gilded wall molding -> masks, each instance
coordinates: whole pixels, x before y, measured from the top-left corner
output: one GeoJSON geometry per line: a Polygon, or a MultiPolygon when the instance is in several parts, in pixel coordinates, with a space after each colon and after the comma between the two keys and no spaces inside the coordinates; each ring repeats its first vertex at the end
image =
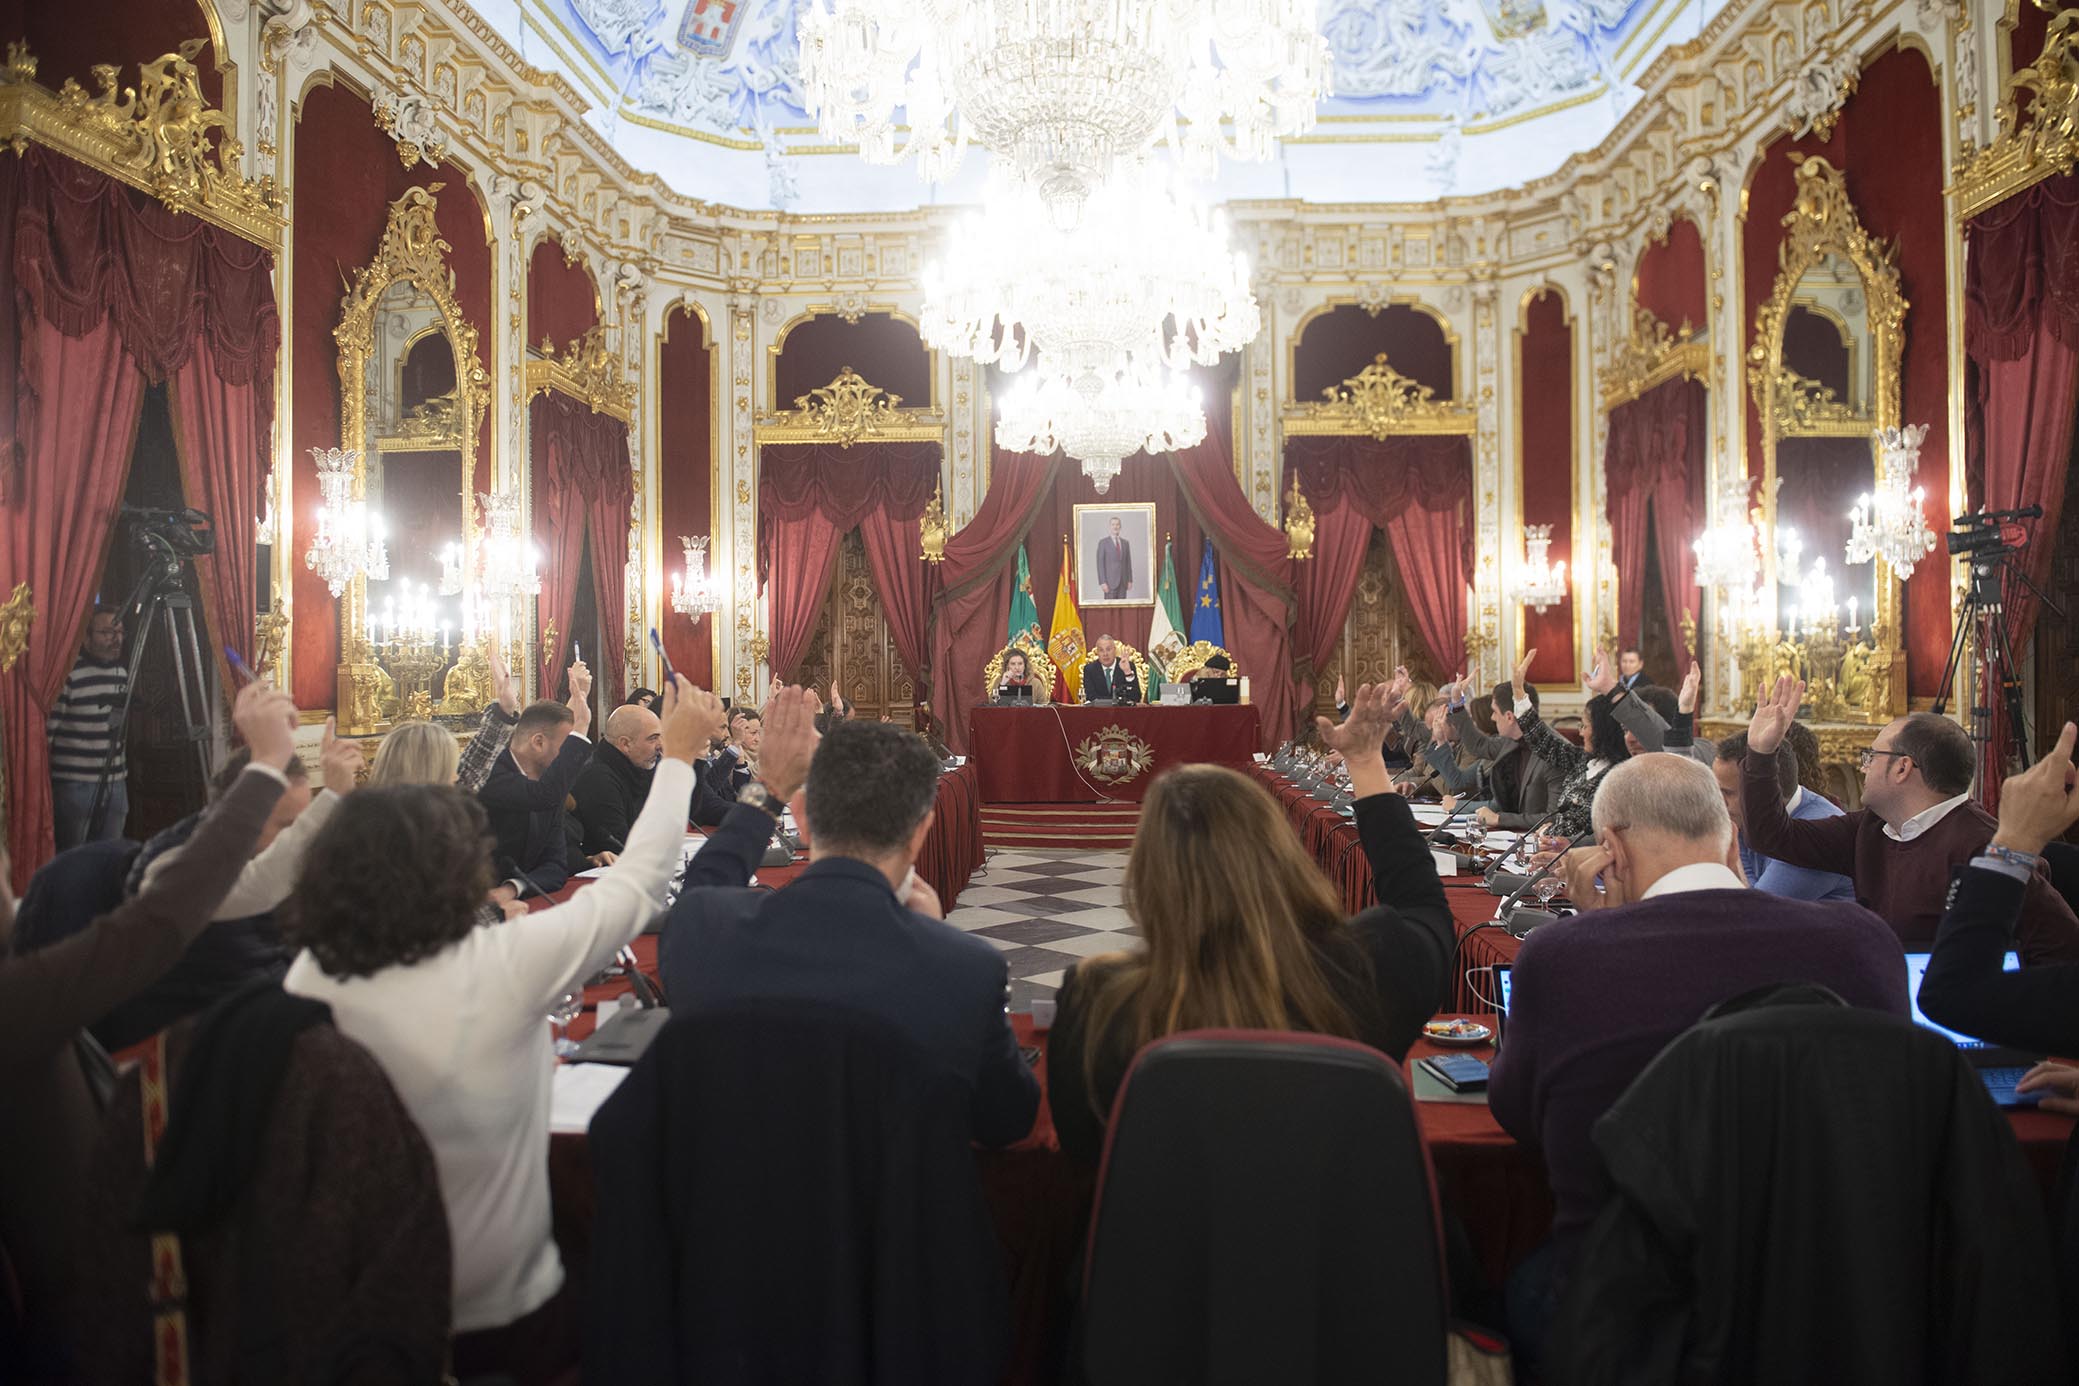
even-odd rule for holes
{"type": "Polygon", "coordinates": [[[2049,177],[2069,173],[2079,161],[2079,11],[2064,10],[2050,20],[2042,50],[2034,63],[2011,76],[1995,116],[1998,133],[1991,145],[1974,156],[1959,170],[1954,189],[1966,219],[2049,177]],[[2031,98],[2025,124],[2019,105],[2023,92],[2031,98]]]}
{"type": "Polygon", "coordinates": [[[1692,378],[1711,384],[1711,347],[1707,338],[1694,336],[1694,327],[1685,321],[1677,334],[1645,308],[1634,306],[1630,333],[1616,344],[1608,364],[1601,369],[1602,407],[1607,410],[1636,399],[1669,380],[1692,378]]]}
{"type": "Polygon", "coordinates": [[[1476,410],[1460,402],[1435,399],[1433,389],[1393,370],[1385,353],[1378,353],[1371,364],[1339,385],[1323,388],[1323,400],[1289,406],[1285,412],[1285,436],[1368,436],[1377,439],[1400,435],[1473,435],[1478,424],[1476,410]]]}
{"type": "Polygon", "coordinates": [[[526,398],[553,390],[585,404],[593,413],[602,413],[626,423],[632,422],[638,385],[624,375],[622,359],[607,347],[605,328],[597,324],[557,355],[552,342],[545,338],[538,353],[527,360],[524,373],[526,398]]]}
{"type": "Polygon", "coordinates": [[[934,411],[902,408],[902,398],[873,385],[847,365],[828,383],[794,399],[794,409],[758,416],[755,435],[759,443],[833,443],[846,450],[858,442],[901,441],[945,441],[945,418],[934,411]]]}

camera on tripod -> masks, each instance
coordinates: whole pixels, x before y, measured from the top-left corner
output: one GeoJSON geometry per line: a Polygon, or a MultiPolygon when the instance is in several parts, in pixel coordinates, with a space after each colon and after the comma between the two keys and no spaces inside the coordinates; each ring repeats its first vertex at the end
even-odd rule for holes
{"type": "Polygon", "coordinates": [[[125,504],[120,509],[120,518],[130,526],[133,541],[141,547],[182,559],[209,555],[214,552],[215,538],[212,518],[206,513],[195,508],[171,509],[144,507],[125,504]]]}
{"type": "Polygon", "coordinates": [[[1981,512],[1954,517],[1952,531],[1946,536],[1947,552],[1953,556],[1969,556],[1973,562],[1989,561],[2019,552],[2023,541],[2009,538],[2007,528],[2024,520],[2039,518],[2043,512],[2039,504],[2020,509],[1981,512]]]}

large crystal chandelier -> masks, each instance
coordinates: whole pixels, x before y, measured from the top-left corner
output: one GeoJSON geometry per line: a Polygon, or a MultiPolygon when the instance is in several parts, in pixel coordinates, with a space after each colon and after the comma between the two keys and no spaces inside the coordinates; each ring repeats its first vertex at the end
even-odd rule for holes
{"type": "Polygon", "coordinates": [[[385,581],[389,575],[383,523],[362,500],[353,496],[358,453],[346,449],[314,447],[310,450],[316,465],[320,497],[315,534],[306,555],[306,566],[326,582],[331,595],[337,599],[357,574],[371,581],[385,581]]]}
{"type": "Polygon", "coordinates": [[[1513,600],[1541,614],[1567,597],[1566,562],[1550,562],[1549,553],[1553,524],[1538,524],[1525,527],[1524,535],[1526,555],[1523,566],[1511,590],[1513,600]]]}
{"type": "Polygon", "coordinates": [[[1112,176],[1116,162],[1136,157],[1158,142],[1169,144],[1194,176],[1211,176],[1221,155],[1258,162],[1270,157],[1275,139],[1312,128],[1317,104],[1331,90],[1330,50],[1316,29],[1316,0],[826,0],[817,0],[798,19],[804,99],[828,139],[856,143],[869,163],[892,164],[915,155],[922,176],[937,181],[955,170],[970,138],[980,141],[1040,195],[1055,225],[1073,226],[1094,189],[1112,176]]]}
{"type": "Polygon", "coordinates": [[[1171,451],[1195,445],[1206,435],[1205,417],[1196,391],[1186,376],[1151,366],[1136,365],[1102,372],[1090,371],[1072,381],[1058,374],[1042,372],[1022,377],[1000,399],[995,441],[1006,449],[1047,455],[1058,449],[1079,461],[1099,494],[1106,494],[1125,457],[1139,451],[1171,451]]]}
{"type": "Polygon", "coordinates": [[[707,566],[707,550],[710,542],[707,536],[682,536],[683,571],[673,574],[671,606],[674,611],[696,619],[714,613],[720,607],[720,598],[709,577],[707,566]]]}
{"type": "Polygon", "coordinates": [[[1726,480],[1717,509],[1718,520],[1693,542],[1695,582],[1699,588],[1728,597],[1753,590],[1759,586],[1762,568],[1759,533],[1750,513],[1750,482],[1744,475],[1726,480]]]}
{"type": "Polygon", "coordinates": [[[1902,428],[1887,428],[1874,435],[1879,454],[1876,490],[1859,498],[1850,514],[1851,534],[1846,547],[1846,561],[1852,565],[1880,557],[1903,579],[1909,578],[1920,560],[1933,550],[1937,541],[1924,520],[1925,489],[1912,485],[1919,463],[1919,451],[1929,428],[1924,424],[1902,428]]]}

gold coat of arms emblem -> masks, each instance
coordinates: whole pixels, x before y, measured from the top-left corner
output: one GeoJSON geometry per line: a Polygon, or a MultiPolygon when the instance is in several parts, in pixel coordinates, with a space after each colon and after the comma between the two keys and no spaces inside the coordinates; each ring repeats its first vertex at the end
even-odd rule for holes
{"type": "Polygon", "coordinates": [[[1076,753],[1078,765],[1093,777],[1109,784],[1125,783],[1138,777],[1152,764],[1153,750],[1147,743],[1115,724],[1108,726],[1082,742],[1076,753]]]}

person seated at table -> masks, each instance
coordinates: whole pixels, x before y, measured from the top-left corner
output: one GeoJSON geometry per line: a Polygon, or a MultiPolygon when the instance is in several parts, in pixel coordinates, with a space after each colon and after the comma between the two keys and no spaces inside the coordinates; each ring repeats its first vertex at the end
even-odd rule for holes
{"type": "Polygon", "coordinates": [[[1404,798],[1391,792],[1380,749],[1389,725],[1386,689],[1368,684],[1359,687],[1341,726],[1317,719],[1321,737],[1348,765],[1361,844],[1373,870],[1380,905],[1351,918],[1267,791],[1250,777],[1220,765],[1186,765],[1167,771],[1150,786],[1124,874],[1124,906],[1142,935],[1141,947],[1078,962],[1063,978],[1049,1047],[1050,1105],[1063,1152],[1089,1168],[1099,1163],[1110,1109],[1134,1055],[1149,1042],[1175,1031],[1204,1028],[1299,1030],[1353,1038],[1401,1059],[1439,1003],[1453,946],[1453,919],[1429,852],[1404,798]]]}
{"type": "Polygon", "coordinates": [[[499,877],[492,894],[496,903],[559,891],[569,878],[563,817],[566,798],[590,758],[592,747],[585,735],[590,726],[590,671],[580,662],[570,667],[571,702],[567,705],[545,700],[530,704],[517,718],[504,755],[498,759],[476,796],[486,811],[495,837],[499,877]]]}
{"type": "Polygon", "coordinates": [[[762,714],[757,708],[731,708],[729,738],[719,751],[708,782],[715,793],[733,803],[738,792],[755,777],[759,749],[762,737],[762,714]]]}
{"type": "MultiPolygon", "coordinates": [[[[432,1147],[451,1232],[455,1375],[507,1373],[524,1386],[553,1379],[577,1359],[574,1316],[552,1232],[546,1154],[553,1054],[545,1017],[659,915],[680,856],[696,753],[724,723],[720,700],[680,679],[664,696],[662,759],[619,861],[565,902],[493,927],[476,927],[476,909],[494,879],[487,815],[478,801],[445,786],[405,786],[357,793],[342,806],[313,846],[288,913],[290,935],[302,949],[285,979],[288,992],[329,1004],[338,1029],[374,1055],[432,1147]]],[[[769,833],[770,819],[746,809],[743,824],[725,824],[710,849],[734,829],[754,858],[769,833]]],[[[692,883],[730,859],[728,846],[698,853],[685,868],[692,883]]]]}
{"type": "Polygon", "coordinates": [[[1625,689],[1598,666],[1604,686],[1591,686],[1591,691],[1611,697],[1613,713],[1623,729],[1627,750],[1633,755],[1664,750],[1684,754],[1708,766],[1717,760],[1713,743],[1694,735],[1694,709],[1700,685],[1700,667],[1693,661],[1679,691],[1648,683],[1625,689]]]}
{"type": "Polygon", "coordinates": [[[1144,700],[1134,665],[1120,657],[1114,637],[1104,633],[1093,644],[1093,658],[1084,665],[1081,688],[1082,701],[1086,703],[1105,701],[1126,704],[1136,704],[1144,700]]]}
{"type": "Polygon", "coordinates": [[[1216,689],[1224,688],[1234,682],[1232,660],[1226,654],[1213,654],[1202,666],[1187,673],[1182,681],[1191,685],[1191,701],[1196,702],[1213,702],[1216,696],[1216,689]]]}
{"type": "Polygon", "coordinates": [[[1424,774],[1420,779],[1412,781],[1404,777],[1398,782],[1403,793],[1413,794],[1431,792],[1440,797],[1479,797],[1484,789],[1488,764],[1459,742],[1456,730],[1449,720],[1449,701],[1441,694],[1428,701],[1423,710],[1421,739],[1417,749],[1417,757],[1424,774]]]}
{"type": "MultiPolygon", "coordinates": [[[[1802,900],[1855,901],[1854,883],[1844,874],[1798,866],[1763,856],[1749,847],[1741,834],[1737,843],[1743,872],[1756,890],[1802,900]]],[[[1777,788],[1783,798],[1787,814],[1796,821],[1837,817],[1843,811],[1824,797],[1803,788],[1797,781],[1797,760],[1788,744],[1773,753],[1777,788]]],[[[1737,832],[1744,821],[1742,799],[1745,789],[1742,767],[1748,748],[1748,735],[1742,731],[1717,743],[1712,769],[1737,832]]]]}
{"type": "MultiPolygon", "coordinates": [[[[846,720],[828,728],[805,763],[805,782],[768,764],[766,783],[744,792],[776,814],[799,793],[794,816],[809,844],[810,865],[782,891],[747,890],[748,862],[741,876],[681,893],[662,929],[659,972],[675,1009],[728,1007],[762,1001],[812,1001],[881,1018],[903,1034],[971,1092],[971,1139],[986,1146],[1010,1145],[1030,1132],[1041,1092],[1023,1059],[1005,1011],[1008,977],[1004,956],[986,941],[945,923],[937,895],[914,871],[915,858],[932,827],[941,764],[919,736],[891,724],[846,720]]],[[[768,740],[768,763],[778,755],[778,714],[768,740]]]]}
{"type": "MultiPolygon", "coordinates": [[[[1492,687],[1489,704],[1496,731],[1492,736],[1481,730],[1469,707],[1470,683],[1462,678],[1447,691],[1453,700],[1448,720],[1461,746],[1488,763],[1488,803],[1475,810],[1475,817],[1485,826],[1522,831],[1540,820],[1553,806],[1562,777],[1554,763],[1530,753],[1515,715],[1516,685],[1505,682],[1492,687]]],[[[1522,692],[1534,711],[1541,697],[1535,687],[1525,682],[1522,692]]]]}
{"type": "Polygon", "coordinates": [[[631,703],[615,709],[607,719],[604,736],[577,777],[572,790],[573,815],[580,829],[580,854],[587,858],[604,857],[597,865],[609,865],[625,845],[627,834],[649,792],[651,778],[662,751],[662,721],[656,714],[631,703]]]}
{"type": "Polygon", "coordinates": [[[1031,688],[1030,700],[1037,705],[1050,702],[1051,690],[1031,673],[1029,657],[1024,650],[1014,646],[1004,652],[1000,678],[990,694],[992,699],[1001,701],[1011,697],[1025,696],[1013,694],[1010,690],[1031,688]]]}
{"type": "Polygon", "coordinates": [[[1511,1136],[1542,1151],[1555,1202],[1552,1239],[1512,1272],[1508,1290],[1511,1338],[1535,1360],[1574,1253],[1611,1189],[1590,1137],[1595,1123],[1663,1047],[1711,1006],[1762,986],[1806,981],[1831,988],[1848,1003],[1908,1016],[1903,952],[1883,921],[1859,905],[1756,896],[1740,875],[1730,814],[1711,772],[1686,756],[1650,752],[1615,765],[1600,777],[1591,808],[1598,845],[1576,849],[1563,860],[1569,897],[1583,913],[1541,927],[1526,937],[1515,960],[1508,1032],[1491,1069],[1488,1092],[1492,1116],[1511,1136]]]}
{"type": "MultiPolygon", "coordinates": [[[[1759,704],[1749,727],[1742,805],[1747,844],[1764,856],[1817,870],[1849,869],[1858,899],[1888,921],[1903,944],[1919,948],[1933,943],[1953,872],[1978,856],[1994,836],[1997,821],[1969,799],[1977,752],[1968,732],[1956,722],[1934,713],[1914,713],[1886,724],[1860,758],[1864,772],[1863,808],[1834,817],[1794,820],[1785,812],[1773,758],[1801,706],[1803,685],[1786,674],[1759,704]]],[[[2031,879],[2016,941],[2024,966],[2079,960],[2079,920],[2040,868],[2031,879]]]]}
{"type": "MultiPolygon", "coordinates": [[[[1545,726],[1531,701],[1519,693],[1513,710],[1529,751],[1552,766],[1561,778],[1553,816],[1544,834],[1549,837],[1571,839],[1590,831],[1592,807],[1598,782],[1611,768],[1631,758],[1622,730],[1614,715],[1609,695],[1595,694],[1586,702],[1587,746],[1578,746],[1545,726]]],[[[1529,649],[1514,670],[1513,685],[1522,689],[1537,651],[1529,649]]],[[[1588,682],[1601,683],[1608,656],[1600,650],[1588,682]]]]}
{"type": "MultiPolygon", "coordinates": [[[[1395,772],[1407,769],[1413,762],[1413,758],[1402,748],[1400,735],[1397,729],[1390,729],[1382,749],[1382,756],[1389,770],[1395,772]]],[[[1347,718],[1350,710],[1347,679],[1340,674],[1333,694],[1334,720],[1339,723],[1347,718]]]]}

